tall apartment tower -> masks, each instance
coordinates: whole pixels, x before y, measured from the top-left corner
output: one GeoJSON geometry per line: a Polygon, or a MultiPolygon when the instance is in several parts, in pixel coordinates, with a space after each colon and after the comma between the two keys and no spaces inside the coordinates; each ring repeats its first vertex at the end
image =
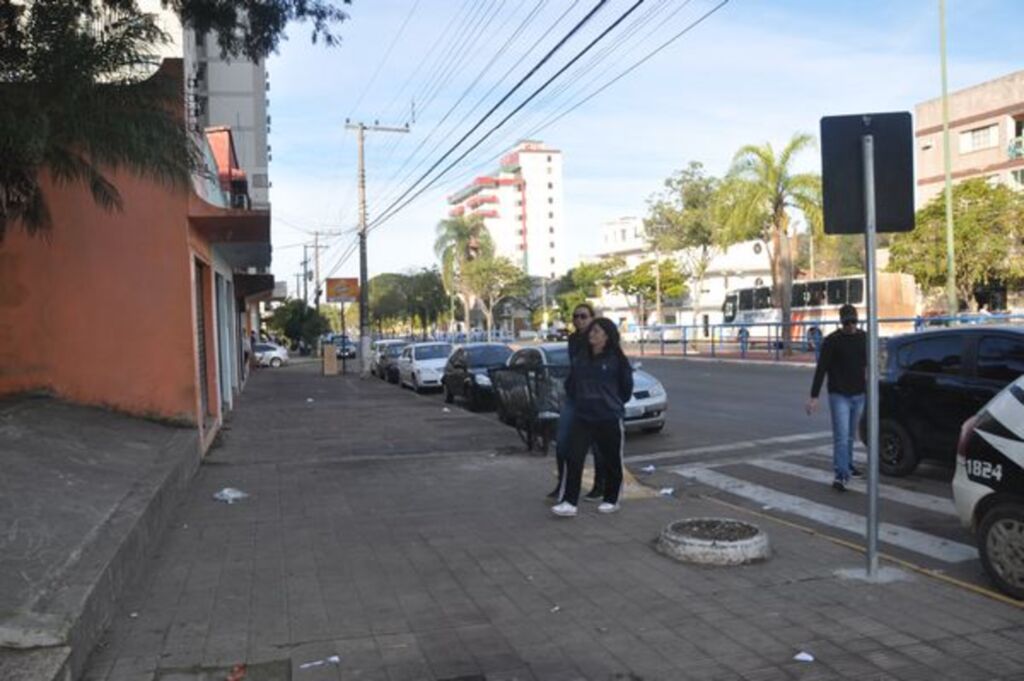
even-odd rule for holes
{"type": "Polygon", "coordinates": [[[522,140],[501,159],[499,168],[492,174],[476,177],[471,183],[448,198],[450,216],[481,216],[494,242],[497,254],[509,258],[531,276],[551,279],[562,275],[565,270],[564,255],[564,201],[562,152],[546,147],[542,141],[522,140]]]}

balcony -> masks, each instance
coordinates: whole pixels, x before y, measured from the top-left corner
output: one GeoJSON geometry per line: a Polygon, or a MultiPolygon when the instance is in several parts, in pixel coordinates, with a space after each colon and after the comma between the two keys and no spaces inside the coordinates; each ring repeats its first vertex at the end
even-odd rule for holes
{"type": "Polygon", "coordinates": [[[1018,136],[1018,137],[1011,139],[1008,148],[1008,155],[1010,159],[1015,160],[1024,158],[1024,136],[1018,136]]]}

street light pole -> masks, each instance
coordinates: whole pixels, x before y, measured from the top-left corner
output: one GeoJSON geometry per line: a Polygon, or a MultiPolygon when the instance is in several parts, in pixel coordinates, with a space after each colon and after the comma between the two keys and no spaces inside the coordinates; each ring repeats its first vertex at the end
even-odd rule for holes
{"type": "Polygon", "coordinates": [[[367,216],[364,143],[366,131],[409,133],[408,123],[403,127],[380,126],[376,123],[368,126],[361,122],[351,123],[346,119],[346,129],[357,130],[358,151],[359,228],[360,281],[359,302],[360,356],[361,371],[360,376],[364,378],[370,377],[370,337],[368,301],[367,229],[367,216]]]}
{"type": "Polygon", "coordinates": [[[946,45],[945,0],[939,0],[940,46],[942,101],[943,156],[944,160],[946,237],[947,255],[947,275],[946,290],[948,314],[952,316],[959,312],[956,287],[955,249],[952,192],[951,152],[950,147],[946,45]]]}

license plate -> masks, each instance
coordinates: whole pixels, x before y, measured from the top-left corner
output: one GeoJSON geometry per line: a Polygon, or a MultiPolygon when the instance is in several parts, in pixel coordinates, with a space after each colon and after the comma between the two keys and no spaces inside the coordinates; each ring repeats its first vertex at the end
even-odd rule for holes
{"type": "Polygon", "coordinates": [[[643,415],[643,407],[637,406],[627,406],[625,414],[626,418],[637,418],[643,415]]]}

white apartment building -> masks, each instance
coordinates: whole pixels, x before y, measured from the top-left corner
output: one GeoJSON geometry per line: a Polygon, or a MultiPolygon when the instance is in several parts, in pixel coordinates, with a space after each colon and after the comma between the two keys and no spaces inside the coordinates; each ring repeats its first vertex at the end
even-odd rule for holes
{"type": "Polygon", "coordinates": [[[248,179],[248,192],[254,209],[269,209],[269,189],[268,168],[270,157],[268,138],[270,127],[267,94],[269,87],[264,60],[255,63],[239,59],[233,60],[222,59],[215,35],[208,35],[199,40],[192,30],[184,29],[175,11],[163,7],[161,0],[141,0],[140,8],[157,15],[164,31],[171,37],[171,42],[161,48],[161,57],[181,57],[184,61],[186,84],[186,98],[190,106],[190,122],[199,130],[222,126],[231,128],[238,163],[248,179]]]}
{"type": "Polygon", "coordinates": [[[494,242],[497,255],[509,258],[531,276],[552,279],[562,275],[565,271],[563,238],[565,221],[562,152],[546,147],[542,141],[523,140],[501,159],[499,168],[491,174],[477,177],[467,186],[449,196],[449,217],[480,215],[494,242]]]}
{"type": "MultiPolygon", "coordinates": [[[[664,300],[662,308],[662,319],[658,321],[653,304],[647,312],[646,324],[705,325],[722,323],[722,306],[727,290],[738,288],[771,285],[770,262],[765,244],[758,240],[734,244],[726,249],[712,252],[710,264],[699,292],[697,279],[688,279],[689,293],[680,301],[664,300]]],[[[621,257],[627,268],[634,268],[644,262],[654,260],[656,256],[648,244],[642,218],[629,216],[604,222],[601,232],[602,250],[587,260],[594,261],[610,257],[621,257]]],[[[600,313],[616,322],[622,329],[631,330],[638,324],[634,303],[621,294],[603,289],[600,297],[592,301],[600,313]]],[[[684,272],[691,270],[691,264],[698,253],[692,251],[677,251],[661,254],[662,260],[674,260],[684,272]]]]}

